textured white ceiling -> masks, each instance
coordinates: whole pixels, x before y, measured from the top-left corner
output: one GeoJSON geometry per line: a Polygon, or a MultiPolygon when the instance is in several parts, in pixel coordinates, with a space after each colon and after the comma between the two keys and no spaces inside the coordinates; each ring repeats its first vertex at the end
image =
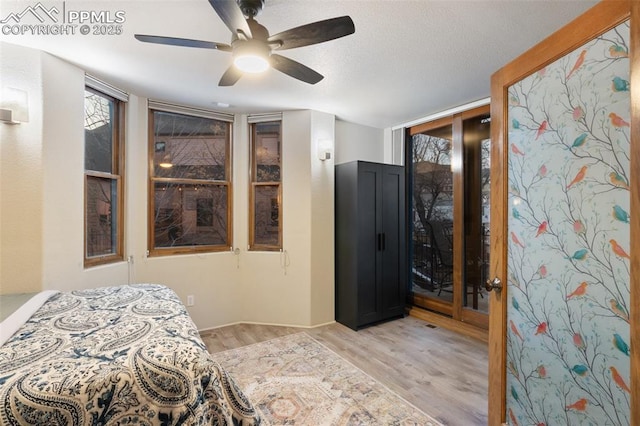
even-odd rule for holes
{"type": "MultiPolygon", "coordinates": [[[[350,15],[355,24],[355,34],[325,43],[280,52],[285,56],[299,61],[324,75],[325,79],[315,85],[308,85],[271,69],[261,76],[244,76],[233,87],[217,87],[218,80],[231,62],[231,54],[219,51],[147,44],[133,39],[135,33],[171,36],[229,43],[231,34],[206,0],[139,1],[68,1],[63,4],[67,9],[84,10],[125,11],[122,35],[86,35],[54,36],[0,35],[0,40],[41,49],[78,65],[89,72],[133,93],[159,100],[215,109],[217,101],[230,104],[229,112],[263,112],[293,109],[311,109],[333,113],[340,119],[380,128],[389,127],[489,96],[491,74],[598,2],[585,0],[500,0],[496,1],[366,0],[266,0],[265,10],[256,19],[270,30],[271,34],[319,20],[345,15],[350,15]]],[[[36,2],[0,0],[0,20],[10,12],[18,12],[36,2]]],[[[44,6],[62,5],[62,1],[45,1],[44,6]]]]}

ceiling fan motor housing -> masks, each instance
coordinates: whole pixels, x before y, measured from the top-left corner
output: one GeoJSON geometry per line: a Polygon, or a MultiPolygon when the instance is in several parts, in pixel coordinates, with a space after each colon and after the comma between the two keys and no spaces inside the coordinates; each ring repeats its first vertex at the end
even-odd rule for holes
{"type": "Polygon", "coordinates": [[[243,14],[247,17],[254,17],[258,15],[262,10],[265,4],[265,0],[236,0],[243,14]]]}

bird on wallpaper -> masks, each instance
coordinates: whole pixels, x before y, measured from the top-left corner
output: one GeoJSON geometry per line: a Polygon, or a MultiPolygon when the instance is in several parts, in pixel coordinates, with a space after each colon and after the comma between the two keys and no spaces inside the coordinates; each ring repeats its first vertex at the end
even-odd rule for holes
{"type": "Polygon", "coordinates": [[[539,378],[545,378],[546,376],[546,369],[544,365],[539,365],[536,369],[537,374],[538,372],[539,378]]]}
{"type": "Polygon", "coordinates": [[[508,364],[508,368],[511,373],[514,377],[519,378],[519,373],[512,361],[509,361],[508,364]]]}
{"type": "Polygon", "coordinates": [[[630,394],[631,392],[630,388],[628,386],[624,381],[622,377],[614,366],[611,366],[610,369],[612,377],[615,383],[622,389],[630,394]]]}
{"type": "Polygon", "coordinates": [[[616,348],[623,353],[628,356],[630,356],[629,347],[628,345],[619,334],[615,333],[613,336],[613,343],[615,348],[616,348]]]}
{"type": "Polygon", "coordinates": [[[547,322],[542,322],[537,326],[536,331],[533,335],[546,334],[547,328],[547,322]]]}
{"type": "Polygon", "coordinates": [[[613,218],[619,221],[626,223],[630,223],[629,220],[630,218],[628,212],[627,212],[618,205],[614,205],[612,209],[612,214],[613,218]]]}
{"type": "Polygon", "coordinates": [[[548,171],[546,166],[544,163],[539,169],[537,174],[542,178],[544,178],[546,175],[548,171]]]}
{"type": "Polygon", "coordinates": [[[585,260],[588,254],[588,250],[586,249],[579,249],[571,256],[567,257],[567,259],[575,260],[579,260],[580,261],[585,260]]]}
{"type": "Polygon", "coordinates": [[[573,224],[573,229],[576,234],[582,234],[586,232],[585,227],[582,221],[578,219],[573,224]]]}
{"type": "Polygon", "coordinates": [[[523,156],[525,155],[516,145],[512,143],[511,146],[511,151],[515,154],[523,156]]]}
{"type": "Polygon", "coordinates": [[[620,92],[629,91],[630,87],[630,85],[629,81],[628,81],[616,76],[616,77],[613,78],[612,83],[612,90],[615,92],[620,92]]]}
{"type": "Polygon", "coordinates": [[[628,127],[631,125],[621,117],[612,111],[609,115],[609,116],[611,123],[615,128],[628,127]]]}
{"type": "Polygon", "coordinates": [[[511,387],[511,394],[513,398],[517,401],[519,401],[519,396],[515,389],[513,385],[511,387]]]}
{"type": "Polygon", "coordinates": [[[518,312],[520,308],[520,306],[516,298],[514,297],[512,297],[512,305],[518,312]]]}
{"type": "Polygon", "coordinates": [[[573,120],[577,121],[583,118],[585,115],[584,109],[580,106],[576,107],[575,107],[572,112],[572,116],[573,120]]]}
{"type": "Polygon", "coordinates": [[[580,147],[585,144],[588,134],[586,133],[582,133],[584,134],[579,135],[574,141],[570,149],[572,149],[580,147]]]}
{"type": "Polygon", "coordinates": [[[613,251],[615,255],[619,256],[618,257],[630,259],[630,257],[624,249],[619,245],[615,239],[612,239],[609,241],[610,243],[613,251]]]}
{"type": "Polygon", "coordinates": [[[580,168],[580,169],[576,175],[573,179],[567,186],[566,188],[569,189],[574,185],[580,182],[585,178],[588,167],[589,166],[585,165],[580,168]]]}
{"type": "Polygon", "coordinates": [[[520,288],[520,284],[518,280],[515,275],[511,272],[509,272],[508,277],[508,281],[518,288],[520,288]]]}
{"type": "Polygon", "coordinates": [[[574,291],[569,294],[566,298],[566,300],[568,300],[574,297],[577,297],[585,295],[586,293],[587,288],[588,284],[586,281],[584,281],[578,285],[574,291]]]}
{"type": "Polygon", "coordinates": [[[514,335],[521,339],[519,340],[525,341],[516,326],[511,319],[509,322],[510,328],[514,335]]]}
{"type": "Polygon", "coordinates": [[[609,175],[610,182],[616,187],[628,190],[630,189],[629,185],[626,182],[622,176],[615,172],[611,172],[609,175]]]}
{"type": "Polygon", "coordinates": [[[520,128],[520,124],[518,120],[514,118],[513,120],[512,118],[512,128],[514,129],[518,129],[520,128]]]}
{"type": "Polygon", "coordinates": [[[612,58],[621,58],[628,57],[628,52],[626,48],[617,44],[613,45],[609,47],[609,52],[612,58]]]}
{"type": "Polygon", "coordinates": [[[536,140],[547,130],[548,124],[547,120],[544,120],[540,125],[536,133],[535,141],[536,140]]]}
{"type": "Polygon", "coordinates": [[[573,339],[573,344],[579,349],[584,349],[586,346],[584,342],[583,338],[580,333],[575,333],[573,336],[572,341],[573,339]]]}
{"type": "Polygon", "coordinates": [[[584,398],[581,398],[574,403],[565,407],[568,410],[573,409],[571,410],[581,411],[585,411],[587,406],[588,400],[584,398]]]}
{"type": "Polygon", "coordinates": [[[610,299],[609,302],[612,312],[619,317],[627,322],[629,322],[629,315],[624,307],[615,299],[610,299]]]}
{"type": "Polygon", "coordinates": [[[511,234],[511,238],[514,243],[515,244],[521,247],[521,248],[525,248],[525,246],[519,239],[516,234],[512,231],[511,234]]]}
{"type": "Polygon", "coordinates": [[[545,278],[547,274],[547,269],[545,265],[544,264],[539,267],[538,272],[540,274],[541,278],[545,278]]]}
{"type": "Polygon", "coordinates": [[[522,218],[517,208],[515,207],[513,207],[512,210],[512,214],[513,218],[518,220],[522,221],[522,218]]]}
{"type": "Polygon", "coordinates": [[[579,56],[570,72],[567,75],[567,80],[572,76],[574,72],[575,72],[583,65],[587,51],[583,49],[579,56]]]}
{"type": "Polygon", "coordinates": [[[537,234],[536,232],[535,238],[539,237],[542,234],[546,233],[548,230],[548,223],[547,221],[543,221],[539,226],[537,229],[537,234]]]}
{"type": "Polygon", "coordinates": [[[511,408],[508,409],[510,419],[513,426],[519,426],[519,423],[518,423],[516,418],[511,408]]]}
{"type": "Polygon", "coordinates": [[[571,369],[573,372],[582,377],[585,377],[587,374],[589,370],[587,366],[580,364],[575,364],[571,369]]]}
{"type": "Polygon", "coordinates": [[[520,197],[520,192],[518,188],[513,184],[511,184],[509,189],[509,193],[517,197],[520,197]]]}
{"type": "Polygon", "coordinates": [[[509,104],[513,106],[519,106],[520,104],[520,102],[517,96],[513,95],[510,95],[509,100],[509,104]]]}

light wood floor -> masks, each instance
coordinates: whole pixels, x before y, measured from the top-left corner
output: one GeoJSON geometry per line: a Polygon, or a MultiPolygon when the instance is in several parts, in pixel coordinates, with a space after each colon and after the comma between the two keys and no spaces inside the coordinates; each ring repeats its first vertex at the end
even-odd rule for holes
{"type": "Polygon", "coordinates": [[[431,328],[432,325],[416,318],[407,317],[360,330],[356,332],[338,323],[309,329],[246,324],[234,325],[202,332],[202,337],[210,352],[217,352],[244,346],[289,334],[304,331],[382,383],[425,412],[447,425],[471,426],[487,424],[487,389],[488,349],[486,343],[439,327],[431,328]]]}

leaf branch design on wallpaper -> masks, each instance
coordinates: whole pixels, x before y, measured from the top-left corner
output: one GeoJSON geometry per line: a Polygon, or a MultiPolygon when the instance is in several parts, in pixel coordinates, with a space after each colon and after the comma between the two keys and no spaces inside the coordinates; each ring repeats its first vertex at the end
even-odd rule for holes
{"type": "Polygon", "coordinates": [[[508,290],[510,296],[507,362],[507,412],[512,424],[576,424],[629,425],[629,308],[629,190],[629,118],[630,114],[628,45],[629,25],[625,22],[509,88],[509,198],[511,213],[509,217],[508,290]]]}

